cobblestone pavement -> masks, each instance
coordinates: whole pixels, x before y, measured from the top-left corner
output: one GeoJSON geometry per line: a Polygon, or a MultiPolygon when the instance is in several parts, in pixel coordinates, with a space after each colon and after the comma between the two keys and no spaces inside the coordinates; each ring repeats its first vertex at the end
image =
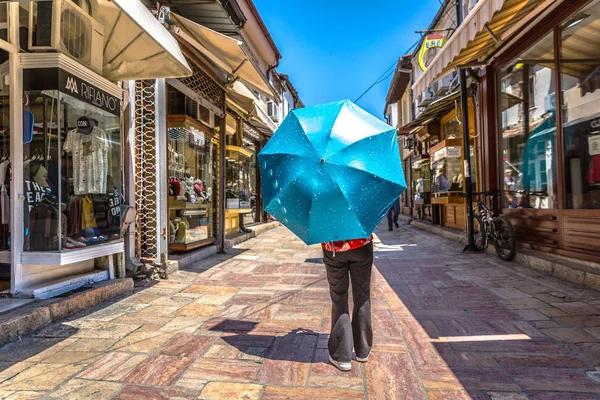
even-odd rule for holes
{"type": "Polygon", "coordinates": [[[46,328],[33,335],[0,348],[0,397],[14,399],[38,398],[83,399],[311,399],[490,399],[579,400],[600,398],[600,384],[595,382],[594,366],[600,364],[600,293],[572,285],[487,255],[464,255],[460,245],[404,225],[394,232],[379,230],[373,283],[374,349],[368,364],[353,363],[352,373],[341,373],[327,363],[326,343],[330,320],[329,296],[319,246],[306,247],[284,228],[272,230],[230,252],[228,256],[213,257],[154,285],[136,289],[135,293],[46,328]]]}

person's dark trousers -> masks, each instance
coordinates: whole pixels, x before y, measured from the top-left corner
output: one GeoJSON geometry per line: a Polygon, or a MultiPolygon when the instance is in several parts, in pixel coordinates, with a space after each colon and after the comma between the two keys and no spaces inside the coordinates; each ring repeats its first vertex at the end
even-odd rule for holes
{"type": "Polygon", "coordinates": [[[387,215],[388,225],[389,230],[393,230],[393,225],[397,227],[398,227],[398,219],[400,211],[400,206],[398,201],[396,201],[393,205],[388,211],[387,215]]]}
{"type": "Polygon", "coordinates": [[[328,342],[329,354],[335,361],[344,362],[351,362],[353,346],[357,357],[364,358],[369,355],[373,340],[370,294],[371,286],[371,275],[373,260],[373,242],[353,250],[334,253],[323,250],[332,303],[332,320],[330,337],[328,342]],[[354,307],[351,320],[349,314],[348,291],[350,282],[351,280],[354,307]]]}

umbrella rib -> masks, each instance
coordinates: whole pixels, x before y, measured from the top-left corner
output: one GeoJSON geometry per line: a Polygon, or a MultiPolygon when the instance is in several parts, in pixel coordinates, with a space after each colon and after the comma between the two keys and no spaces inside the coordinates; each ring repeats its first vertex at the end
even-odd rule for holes
{"type": "MultiPolygon", "coordinates": [[[[348,205],[348,207],[352,209],[352,205],[348,198],[344,192],[341,188],[338,181],[335,178],[326,166],[326,168],[327,172],[331,178],[334,183],[337,187],[348,205]]],[[[356,219],[360,224],[364,231],[364,226],[360,220],[357,215],[356,219]]],[[[367,171],[362,171],[365,172],[367,171]]]]}
{"type": "Polygon", "coordinates": [[[335,158],[336,155],[350,148],[351,148],[367,139],[372,138],[376,136],[384,134],[388,132],[394,132],[391,130],[387,131],[385,131],[377,133],[373,135],[367,136],[358,140],[357,141],[352,143],[347,146],[340,149],[334,153],[329,155],[328,154],[328,158],[335,158]]]}
{"type": "Polygon", "coordinates": [[[388,179],[384,178],[383,178],[368,171],[357,167],[356,166],[352,166],[345,164],[339,164],[334,162],[330,162],[330,164],[335,165],[341,167],[348,168],[365,173],[369,174],[380,179],[396,184],[402,186],[401,184],[395,181],[392,181],[388,179]]]}
{"type": "Polygon", "coordinates": [[[296,180],[300,175],[308,173],[311,170],[319,165],[320,164],[316,164],[311,167],[305,170],[301,170],[298,174],[295,175],[293,179],[290,179],[286,185],[282,187],[278,194],[274,196],[265,208],[269,207],[277,198],[279,194],[280,193],[284,192],[292,183],[296,181],[296,180]]]}

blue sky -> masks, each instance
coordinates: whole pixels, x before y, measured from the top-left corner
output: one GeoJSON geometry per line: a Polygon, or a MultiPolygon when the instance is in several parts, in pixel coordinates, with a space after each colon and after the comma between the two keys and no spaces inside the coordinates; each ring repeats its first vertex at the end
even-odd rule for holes
{"type": "MultiPolygon", "coordinates": [[[[439,0],[374,0],[368,1],[344,0],[253,0],[283,56],[278,71],[289,75],[300,96],[307,106],[345,99],[354,100],[366,89],[420,37],[414,31],[427,29],[440,5],[439,0]]],[[[390,78],[376,86],[357,103],[379,118],[383,118],[383,109],[390,78]]]]}

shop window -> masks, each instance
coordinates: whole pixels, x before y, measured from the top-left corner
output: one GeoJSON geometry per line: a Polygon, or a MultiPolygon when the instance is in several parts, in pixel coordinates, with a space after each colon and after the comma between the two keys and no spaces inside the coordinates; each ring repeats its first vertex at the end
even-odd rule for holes
{"type": "Polygon", "coordinates": [[[600,209],[600,60],[598,56],[600,52],[600,1],[595,0],[562,24],[561,28],[560,59],[562,94],[564,106],[563,119],[565,189],[566,195],[565,207],[571,209],[600,209]]]}
{"type": "Polygon", "coordinates": [[[169,180],[168,191],[169,227],[169,245],[172,250],[186,250],[203,241],[217,237],[213,222],[216,212],[214,205],[213,196],[216,191],[213,163],[215,156],[217,138],[199,123],[183,116],[169,116],[167,124],[168,129],[167,158],[167,164],[169,180]]]}
{"type": "Polygon", "coordinates": [[[443,138],[446,139],[458,139],[462,138],[461,130],[461,126],[457,120],[453,119],[444,124],[442,129],[443,131],[443,138]]]}
{"type": "Polygon", "coordinates": [[[247,210],[251,209],[251,195],[256,192],[256,157],[255,153],[243,147],[233,146],[227,146],[226,153],[226,169],[227,173],[226,186],[226,205],[228,209],[242,209],[247,210]]]}
{"type": "Polygon", "coordinates": [[[431,174],[432,178],[431,189],[435,197],[447,197],[453,193],[461,193],[463,189],[462,160],[462,148],[459,146],[443,147],[433,153],[431,160],[431,174]]]}
{"type": "Polygon", "coordinates": [[[556,164],[556,130],[555,81],[553,36],[551,32],[500,71],[498,78],[499,134],[503,180],[503,194],[502,199],[504,208],[524,208],[553,209],[557,207],[558,198],[556,164]]]}
{"type": "Polygon", "coordinates": [[[426,200],[430,198],[431,194],[431,177],[430,162],[428,158],[418,158],[413,161],[412,168],[413,181],[414,195],[414,200],[426,200]]]}
{"type": "MultiPolygon", "coordinates": [[[[25,202],[24,222],[25,230],[24,250],[29,251],[74,251],[120,240],[122,192],[121,181],[120,100],[105,93],[95,92],[102,97],[106,109],[94,106],[56,90],[25,91],[23,149],[24,156],[23,167],[25,202]]],[[[69,76],[67,86],[75,94],[79,94],[84,86],[79,86],[76,78],[69,76]]]]}
{"type": "Polygon", "coordinates": [[[9,250],[10,224],[10,189],[11,175],[10,170],[11,166],[10,153],[10,100],[9,87],[6,83],[5,78],[8,74],[1,74],[0,77],[0,197],[0,218],[1,222],[0,235],[0,251],[9,250]]]}

